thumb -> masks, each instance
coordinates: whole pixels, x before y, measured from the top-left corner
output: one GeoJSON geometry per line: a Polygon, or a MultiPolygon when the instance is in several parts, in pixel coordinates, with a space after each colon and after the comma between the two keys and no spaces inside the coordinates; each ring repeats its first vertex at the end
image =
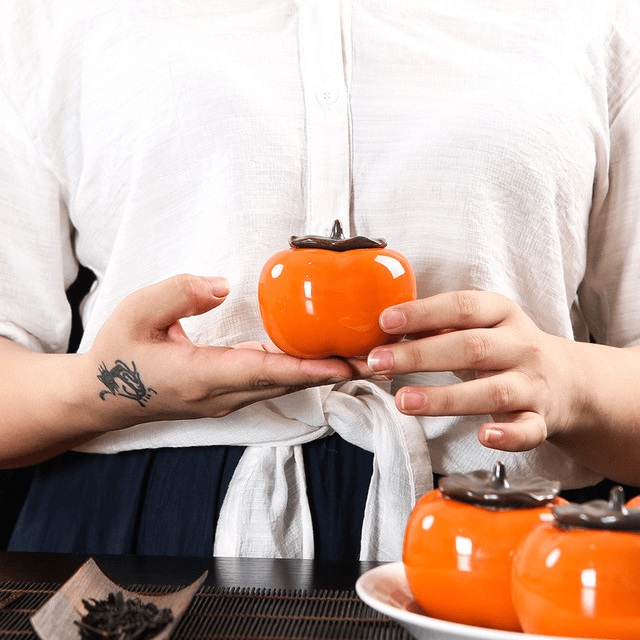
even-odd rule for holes
{"type": "Polygon", "coordinates": [[[137,326],[162,331],[173,325],[182,318],[202,314],[220,305],[229,293],[229,285],[225,278],[207,277],[183,274],[169,278],[153,285],[148,286],[132,294],[127,301],[127,306],[133,307],[129,310],[135,317],[137,326]]]}

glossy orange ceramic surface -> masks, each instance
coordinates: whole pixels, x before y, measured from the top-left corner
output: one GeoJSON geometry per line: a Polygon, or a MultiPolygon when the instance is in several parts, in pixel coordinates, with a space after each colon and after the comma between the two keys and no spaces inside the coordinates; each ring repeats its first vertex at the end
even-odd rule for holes
{"type": "MultiPolygon", "coordinates": [[[[520,625],[511,598],[511,564],[518,545],[528,533],[542,522],[552,519],[551,506],[494,510],[444,497],[439,490],[434,490],[419,500],[410,517],[405,536],[403,558],[408,584],[415,598],[427,615],[449,621],[510,631],[520,631],[520,625]]],[[[557,498],[552,504],[563,504],[564,500],[557,498]]]]}
{"type": "Polygon", "coordinates": [[[322,358],[332,356],[352,357],[363,356],[378,345],[397,341],[402,336],[390,336],[381,330],[378,323],[379,314],[388,306],[416,299],[416,283],[413,270],[404,256],[394,250],[372,248],[338,251],[293,248],[276,253],[264,266],[259,279],[259,303],[263,324],[271,340],[286,353],[304,358],[322,358]]]}
{"type": "Polygon", "coordinates": [[[634,532],[579,529],[567,530],[553,524],[546,524],[538,527],[525,538],[514,559],[512,583],[513,599],[524,631],[530,633],[589,638],[614,638],[622,640],[640,640],[640,534],[634,532]]]}
{"type": "Polygon", "coordinates": [[[629,508],[640,508],[640,495],[639,495],[630,499],[625,505],[629,508]]]}

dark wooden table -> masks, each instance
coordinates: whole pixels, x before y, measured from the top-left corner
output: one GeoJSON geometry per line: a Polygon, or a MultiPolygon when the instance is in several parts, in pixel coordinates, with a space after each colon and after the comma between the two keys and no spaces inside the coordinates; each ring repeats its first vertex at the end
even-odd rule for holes
{"type": "MultiPolygon", "coordinates": [[[[356,562],[348,564],[335,564],[309,560],[230,558],[156,557],[140,556],[94,555],[94,559],[105,574],[114,582],[121,585],[132,584],[155,584],[188,585],[206,570],[208,575],[205,585],[224,587],[245,587],[312,590],[317,589],[341,590],[354,589],[357,578],[367,570],[380,563],[356,562]]],[[[63,554],[0,552],[0,580],[9,580],[17,582],[39,582],[64,583],[90,556],[79,554],[63,554]]]]}
{"type": "MultiPolygon", "coordinates": [[[[93,559],[105,575],[122,588],[149,593],[167,593],[193,582],[206,571],[209,575],[171,635],[174,640],[308,640],[413,640],[398,624],[367,606],[356,596],[355,583],[360,575],[381,563],[361,563],[337,564],[307,560],[226,558],[163,557],[92,555],[93,559]]],[[[29,620],[91,556],[80,554],[60,554],[0,552],[0,640],[38,640],[29,620]]]]}

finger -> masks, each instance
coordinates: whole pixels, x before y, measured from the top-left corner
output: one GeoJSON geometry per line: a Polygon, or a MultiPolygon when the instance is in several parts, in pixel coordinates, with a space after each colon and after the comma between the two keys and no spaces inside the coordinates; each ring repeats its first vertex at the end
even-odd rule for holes
{"type": "Polygon", "coordinates": [[[326,384],[333,384],[350,380],[353,376],[352,370],[346,362],[336,358],[319,360],[301,359],[281,353],[273,353],[251,348],[235,348],[211,347],[196,351],[200,368],[199,375],[206,380],[214,371],[217,378],[216,386],[227,392],[245,391],[284,388],[301,388],[326,384]]]}
{"type": "Polygon", "coordinates": [[[492,422],[484,424],[478,432],[478,438],[483,445],[489,448],[505,451],[516,452],[534,449],[545,441],[547,436],[547,426],[542,417],[537,412],[523,411],[507,417],[512,418],[503,422],[492,422]]]}
{"type": "Polygon", "coordinates": [[[348,358],[343,360],[351,368],[353,379],[367,379],[387,382],[393,379],[393,374],[377,374],[371,371],[367,363],[366,358],[357,358],[348,358]]]}
{"type": "MultiPolygon", "coordinates": [[[[359,358],[355,359],[341,358],[340,360],[348,365],[351,372],[351,377],[360,379],[365,378],[370,378],[389,381],[393,376],[383,375],[379,376],[371,373],[366,363],[366,359],[359,358]]],[[[284,354],[284,352],[272,342],[262,343],[258,341],[247,341],[249,342],[239,343],[232,346],[235,348],[250,348],[259,350],[274,354],[284,354]]],[[[332,367],[334,359],[329,359],[332,367]]]]}
{"type": "Polygon", "coordinates": [[[526,383],[522,375],[516,372],[509,372],[450,385],[423,387],[409,386],[401,388],[396,395],[396,406],[404,413],[410,415],[445,416],[470,415],[489,415],[504,414],[531,408],[533,404],[530,387],[526,383]]]}
{"type": "MultiPolygon", "coordinates": [[[[350,379],[371,379],[383,381],[388,381],[394,377],[386,374],[380,375],[373,374],[367,365],[366,358],[341,358],[340,360],[348,365],[351,373],[350,379]]],[[[251,348],[260,349],[269,353],[278,354],[284,354],[284,352],[272,342],[263,343],[257,342],[247,342],[234,345],[234,348],[251,348]]],[[[328,359],[333,368],[335,358],[328,359]]]]}
{"type": "Polygon", "coordinates": [[[263,347],[265,351],[272,353],[279,353],[281,354],[285,352],[283,351],[272,342],[268,342],[263,344],[263,347]]]}
{"type": "Polygon", "coordinates": [[[374,373],[402,373],[438,371],[483,370],[498,370],[514,366],[518,363],[520,354],[523,348],[522,339],[517,339],[514,332],[501,327],[501,329],[476,329],[448,332],[419,340],[404,341],[374,349],[368,356],[368,366],[374,373]]]}
{"type": "Polygon", "coordinates": [[[241,349],[252,349],[260,351],[266,351],[265,345],[259,341],[246,341],[244,342],[235,344],[232,348],[241,349]]]}
{"type": "Polygon", "coordinates": [[[222,303],[229,291],[228,282],[223,278],[212,278],[196,276],[188,274],[182,274],[141,289],[127,297],[122,306],[124,312],[130,315],[135,321],[136,326],[162,331],[173,325],[182,318],[205,313],[222,303]]]}
{"type": "Polygon", "coordinates": [[[515,311],[516,305],[506,297],[495,293],[483,291],[456,291],[436,295],[426,298],[393,306],[382,312],[379,321],[381,327],[385,332],[395,334],[409,334],[439,331],[452,328],[463,329],[495,326],[515,311]]]}
{"type": "MultiPolygon", "coordinates": [[[[370,378],[389,381],[393,377],[389,375],[374,375],[367,366],[366,357],[361,358],[342,358],[341,360],[347,363],[352,371],[353,377],[361,379],[364,378],[370,378]]],[[[235,348],[252,348],[261,349],[267,352],[277,354],[283,354],[284,352],[272,342],[261,343],[259,342],[247,342],[234,345],[235,348]]]]}

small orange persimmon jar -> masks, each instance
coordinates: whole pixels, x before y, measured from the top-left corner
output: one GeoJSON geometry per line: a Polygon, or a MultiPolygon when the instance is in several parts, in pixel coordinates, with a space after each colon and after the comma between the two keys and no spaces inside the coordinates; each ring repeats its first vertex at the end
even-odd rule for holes
{"type": "Polygon", "coordinates": [[[513,600],[524,631],[529,633],[588,638],[615,638],[619,640],[640,640],[640,508],[630,508],[624,504],[624,490],[620,487],[613,487],[609,502],[601,500],[555,507],[553,511],[555,521],[539,526],[524,539],[514,558],[512,581],[513,600]]]}
{"type": "Polygon", "coordinates": [[[627,508],[640,508],[640,495],[637,495],[627,501],[627,505],[626,503],[627,508]]]}
{"type": "Polygon", "coordinates": [[[349,358],[366,356],[373,347],[399,341],[403,336],[384,333],[379,324],[379,315],[388,307],[417,299],[417,286],[413,269],[405,256],[388,248],[385,239],[360,236],[345,238],[339,220],[336,220],[330,237],[310,236],[293,236],[290,240],[290,248],[274,254],[263,266],[258,285],[258,300],[263,325],[271,340],[284,352],[300,358],[324,358],[334,356],[349,358]]]}
{"type": "Polygon", "coordinates": [[[520,631],[520,625],[511,598],[511,563],[516,550],[525,535],[542,522],[553,518],[551,508],[555,504],[567,504],[559,495],[560,484],[543,478],[506,478],[504,464],[498,463],[493,471],[477,471],[466,474],[453,474],[440,480],[439,488],[421,497],[410,516],[404,540],[403,561],[409,588],[424,612],[431,617],[471,625],[511,631],[520,631]]]}

